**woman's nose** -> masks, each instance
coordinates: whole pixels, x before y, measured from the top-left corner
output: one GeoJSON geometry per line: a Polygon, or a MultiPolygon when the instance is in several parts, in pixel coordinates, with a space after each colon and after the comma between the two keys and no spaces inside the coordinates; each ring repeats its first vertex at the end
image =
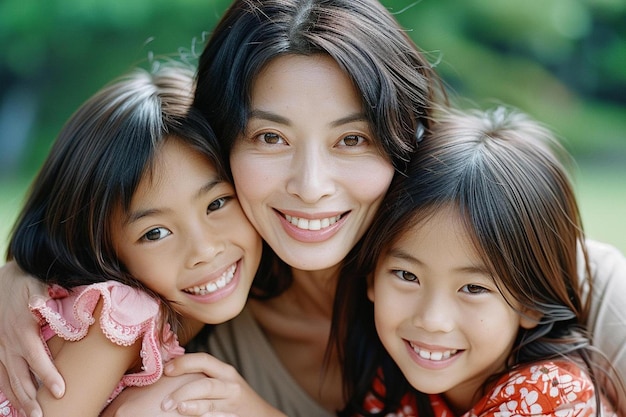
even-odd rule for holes
{"type": "Polygon", "coordinates": [[[287,183],[287,192],[296,196],[304,202],[312,204],[317,202],[326,196],[333,194],[335,190],[334,172],[332,164],[332,157],[327,153],[322,150],[310,147],[297,151],[292,158],[289,175],[287,183]]]}

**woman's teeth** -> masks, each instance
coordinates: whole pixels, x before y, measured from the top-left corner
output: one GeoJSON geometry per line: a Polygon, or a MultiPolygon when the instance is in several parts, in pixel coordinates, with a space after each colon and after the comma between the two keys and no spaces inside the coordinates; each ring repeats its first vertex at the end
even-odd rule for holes
{"type": "Polygon", "coordinates": [[[410,344],[413,349],[421,358],[433,361],[439,361],[447,359],[459,351],[455,349],[451,350],[439,351],[429,351],[425,349],[414,346],[412,343],[410,344]]]}
{"type": "Polygon", "coordinates": [[[195,286],[190,288],[184,289],[183,291],[190,294],[199,295],[203,295],[215,292],[219,289],[223,288],[232,281],[236,268],[236,264],[233,264],[218,278],[215,280],[199,286],[195,286]]]}
{"type": "Polygon", "coordinates": [[[318,219],[310,219],[300,218],[288,215],[285,215],[286,220],[296,227],[300,229],[307,230],[320,230],[329,226],[337,222],[341,217],[341,215],[326,218],[318,219]]]}

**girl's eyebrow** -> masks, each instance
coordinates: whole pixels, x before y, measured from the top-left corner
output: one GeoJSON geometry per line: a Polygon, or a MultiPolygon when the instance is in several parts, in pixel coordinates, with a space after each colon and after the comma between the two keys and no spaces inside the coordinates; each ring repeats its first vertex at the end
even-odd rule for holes
{"type": "MultiPolygon", "coordinates": [[[[170,209],[155,207],[156,208],[151,208],[130,212],[125,221],[124,224],[128,225],[133,223],[145,217],[166,212],[171,211],[170,209]]],[[[199,199],[205,195],[218,185],[226,182],[224,180],[217,177],[212,178],[200,188],[193,197],[194,201],[195,200],[199,199]]]]}
{"type": "MultiPolygon", "coordinates": [[[[265,120],[273,122],[284,125],[290,126],[291,124],[290,120],[286,118],[275,113],[263,110],[257,109],[253,109],[249,114],[249,118],[253,118],[265,120]]],[[[368,122],[366,115],[360,112],[350,114],[334,121],[329,125],[332,127],[338,127],[349,123],[358,122],[368,122]]]]}
{"type": "Polygon", "coordinates": [[[198,199],[200,198],[209,192],[214,188],[220,184],[222,184],[226,182],[222,179],[217,177],[213,177],[213,178],[201,187],[196,194],[195,193],[194,199],[198,199]]]}
{"type": "MultiPolygon", "coordinates": [[[[395,258],[406,261],[410,263],[415,264],[422,266],[426,265],[426,264],[414,256],[401,249],[397,248],[393,248],[388,252],[387,256],[395,258]]],[[[487,268],[483,265],[470,265],[458,267],[453,270],[461,273],[486,275],[491,277],[491,274],[487,268]]]]}

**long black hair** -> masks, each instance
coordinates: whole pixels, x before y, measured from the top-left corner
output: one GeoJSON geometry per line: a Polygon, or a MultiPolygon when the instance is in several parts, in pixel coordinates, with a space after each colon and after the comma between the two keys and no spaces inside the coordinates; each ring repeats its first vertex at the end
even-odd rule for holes
{"type": "Polygon", "coordinates": [[[350,400],[345,415],[356,413],[366,414],[362,407],[364,397],[371,391],[373,379],[380,375],[386,388],[385,393],[376,393],[385,405],[382,415],[396,410],[402,396],[412,391],[420,404],[420,417],[432,414],[429,403],[424,396],[414,392],[377,337],[374,324],[373,304],[367,298],[367,276],[374,270],[377,260],[409,230],[427,221],[430,216],[443,209],[452,208],[459,214],[476,250],[496,281],[523,310],[536,312],[541,318],[537,326],[529,329],[521,328],[505,370],[493,379],[521,365],[552,358],[568,358],[584,368],[595,382],[598,411],[601,395],[621,400],[626,397],[622,382],[611,375],[609,362],[591,345],[591,339],[586,329],[589,312],[589,300],[593,287],[579,211],[565,162],[570,158],[550,130],[521,113],[501,107],[488,112],[444,110],[436,118],[431,134],[424,139],[405,176],[397,176],[392,182],[389,192],[361,246],[354,251],[352,260],[345,266],[338,288],[334,323],[341,360],[344,364],[345,390],[350,400]],[[577,262],[580,258],[586,267],[581,279],[577,262]]]}
{"type": "MultiPolygon", "coordinates": [[[[199,60],[196,91],[193,104],[209,121],[221,143],[226,164],[235,140],[245,130],[250,110],[250,96],[254,81],[262,69],[275,58],[288,54],[305,55],[325,54],[333,58],[351,79],[362,98],[363,108],[377,140],[376,145],[398,170],[403,171],[406,163],[415,149],[416,139],[428,127],[430,114],[433,105],[444,97],[439,80],[430,64],[387,9],[376,0],[235,0],[215,28],[199,60]]],[[[272,296],[280,293],[291,284],[290,268],[276,258],[270,275],[259,273],[252,292],[258,296],[272,296]]],[[[267,256],[260,269],[267,269],[267,256]]],[[[272,252],[265,244],[265,252],[272,252]]]]}
{"type": "Polygon", "coordinates": [[[32,183],[24,205],[13,228],[6,259],[15,261],[26,272],[49,284],[57,284],[66,288],[112,279],[147,290],[120,265],[111,241],[112,213],[120,208],[125,212],[129,209],[132,197],[143,176],[151,170],[154,156],[165,140],[180,140],[208,158],[222,177],[227,178],[220,156],[219,145],[205,119],[196,111],[190,111],[194,86],[194,68],[171,61],[165,61],[151,71],[139,68],[107,85],[84,103],[64,125],[38,174],[32,183]]]}

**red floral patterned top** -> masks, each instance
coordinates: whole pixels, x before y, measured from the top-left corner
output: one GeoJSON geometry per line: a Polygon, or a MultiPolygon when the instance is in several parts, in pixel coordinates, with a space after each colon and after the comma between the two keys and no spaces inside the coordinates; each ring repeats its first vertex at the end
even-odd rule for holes
{"type": "MultiPolygon", "coordinates": [[[[488,416],[501,417],[526,416],[585,417],[597,415],[596,410],[595,389],[588,375],[574,363],[563,361],[547,361],[526,366],[511,372],[500,379],[491,391],[484,396],[469,410],[462,417],[488,416]]],[[[390,417],[417,417],[416,402],[410,394],[402,399],[401,407],[396,412],[386,415],[390,417]]],[[[441,395],[430,395],[431,403],[436,417],[455,417],[441,395]]],[[[365,400],[365,409],[372,412],[382,409],[382,403],[371,393],[365,400]]],[[[603,417],[612,417],[617,415],[605,400],[602,405],[603,409],[603,417]]],[[[383,382],[377,377],[372,391],[384,393],[383,382]]]]}

